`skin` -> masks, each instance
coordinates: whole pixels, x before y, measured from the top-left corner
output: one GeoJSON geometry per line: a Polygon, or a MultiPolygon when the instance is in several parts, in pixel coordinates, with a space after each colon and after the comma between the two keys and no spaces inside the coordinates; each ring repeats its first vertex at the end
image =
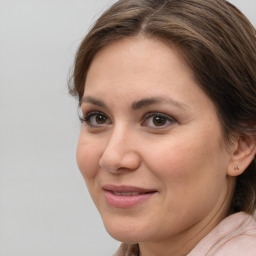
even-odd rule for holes
{"type": "Polygon", "coordinates": [[[107,231],[117,240],[132,243],[139,243],[141,256],[187,255],[195,245],[227,215],[236,179],[228,174],[234,167],[234,153],[238,147],[236,143],[228,149],[223,145],[221,126],[213,103],[200,88],[195,80],[191,71],[183,60],[177,49],[159,40],[140,36],[119,40],[103,48],[96,56],[91,65],[87,76],[81,110],[85,118],[79,139],[77,151],[77,160],[79,168],[85,180],[92,198],[101,215],[107,231]],[[107,203],[102,187],[107,184],[136,186],[157,191],[150,198],[132,207],[126,208],[113,207],[107,203]],[[163,113],[169,117],[157,119],[151,113],[163,113]]]}

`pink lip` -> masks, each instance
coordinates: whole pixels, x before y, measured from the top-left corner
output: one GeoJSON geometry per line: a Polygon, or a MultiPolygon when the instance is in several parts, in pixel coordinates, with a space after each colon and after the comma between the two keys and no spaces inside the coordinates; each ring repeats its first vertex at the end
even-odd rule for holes
{"type": "Polygon", "coordinates": [[[158,191],[154,190],[146,189],[137,187],[129,186],[120,186],[110,185],[107,185],[103,186],[104,193],[107,203],[111,206],[118,208],[129,208],[133,207],[142,202],[148,199],[156,193],[158,191]],[[121,193],[127,193],[125,194],[119,194],[121,193]],[[134,193],[130,195],[129,194],[129,193],[134,193]]]}

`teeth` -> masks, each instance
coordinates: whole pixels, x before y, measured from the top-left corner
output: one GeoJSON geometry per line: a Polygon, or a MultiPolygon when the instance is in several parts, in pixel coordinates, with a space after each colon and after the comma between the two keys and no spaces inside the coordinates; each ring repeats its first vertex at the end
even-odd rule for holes
{"type": "Polygon", "coordinates": [[[135,196],[141,194],[138,192],[112,192],[116,195],[121,196],[135,196]]]}

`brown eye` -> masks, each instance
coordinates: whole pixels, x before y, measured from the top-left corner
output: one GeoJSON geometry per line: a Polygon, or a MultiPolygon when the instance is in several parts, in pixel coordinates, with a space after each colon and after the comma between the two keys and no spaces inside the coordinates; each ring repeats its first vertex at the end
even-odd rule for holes
{"type": "Polygon", "coordinates": [[[163,113],[148,113],[144,118],[143,123],[142,121],[142,126],[146,126],[152,128],[158,129],[165,128],[177,122],[176,121],[176,120],[170,116],[163,113]]]}
{"type": "Polygon", "coordinates": [[[161,126],[165,125],[167,121],[165,117],[159,116],[155,116],[152,121],[155,126],[161,126]]]}
{"type": "Polygon", "coordinates": [[[107,117],[106,116],[101,114],[97,114],[95,117],[95,120],[97,124],[103,124],[107,121],[107,117]]]}
{"type": "Polygon", "coordinates": [[[85,117],[83,121],[89,125],[89,126],[94,127],[99,127],[107,125],[111,123],[110,119],[104,113],[98,112],[89,112],[85,117]]]}

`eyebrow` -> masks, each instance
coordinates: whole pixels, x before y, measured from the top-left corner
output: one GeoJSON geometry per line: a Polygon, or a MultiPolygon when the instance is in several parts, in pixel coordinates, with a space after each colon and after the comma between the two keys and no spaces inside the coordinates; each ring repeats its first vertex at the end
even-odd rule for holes
{"type": "Polygon", "coordinates": [[[102,101],[98,99],[88,96],[85,97],[84,96],[80,102],[79,101],[79,106],[81,106],[83,102],[88,103],[90,103],[94,105],[102,107],[106,107],[106,104],[102,101]]]}
{"type": "MultiPolygon", "coordinates": [[[[148,106],[160,103],[167,103],[183,109],[187,109],[187,105],[181,102],[168,97],[150,97],[148,98],[143,98],[137,101],[135,101],[131,104],[131,108],[135,111],[148,106]]],[[[83,97],[79,104],[81,106],[83,102],[88,103],[90,103],[97,106],[105,108],[107,107],[105,103],[102,101],[93,97],[89,96],[84,96],[86,97],[83,97]]]]}
{"type": "Polygon", "coordinates": [[[151,97],[149,98],[144,98],[138,101],[133,102],[132,105],[132,109],[134,110],[138,110],[144,107],[145,107],[159,103],[166,103],[171,104],[177,107],[184,109],[188,108],[187,107],[185,104],[179,101],[177,101],[168,97],[151,97]]]}

